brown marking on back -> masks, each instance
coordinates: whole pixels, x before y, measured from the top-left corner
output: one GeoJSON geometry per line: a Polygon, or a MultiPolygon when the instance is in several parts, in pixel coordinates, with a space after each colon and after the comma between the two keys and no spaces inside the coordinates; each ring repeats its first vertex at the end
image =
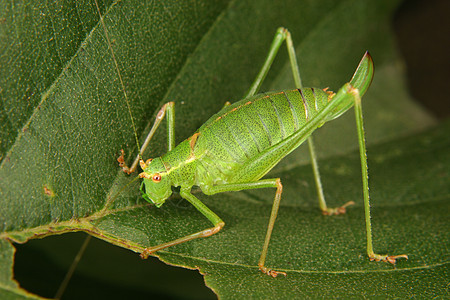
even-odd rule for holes
{"type": "Polygon", "coordinates": [[[331,91],[326,91],[326,92],[328,95],[327,99],[329,103],[331,100],[335,95],[335,93],[331,91]]]}
{"type": "Polygon", "coordinates": [[[191,152],[193,151],[198,137],[200,134],[201,133],[197,132],[188,139],[189,140],[189,144],[191,148],[191,152]]]}
{"type": "Polygon", "coordinates": [[[191,149],[190,154],[189,160],[190,159],[195,159],[194,150],[195,145],[197,141],[197,139],[200,134],[200,132],[198,132],[194,134],[188,139],[189,141],[189,145],[191,149]]]}
{"type": "Polygon", "coordinates": [[[327,95],[327,98],[328,101],[329,103],[334,96],[336,94],[332,91],[327,90],[330,88],[328,87],[327,87],[323,89],[322,90],[327,93],[328,97],[327,95]]]}
{"type": "MultiPolygon", "coordinates": [[[[225,117],[229,114],[237,111],[241,108],[245,106],[249,105],[257,101],[257,100],[261,100],[266,99],[270,97],[269,95],[265,95],[260,98],[255,99],[251,101],[252,100],[247,101],[246,103],[242,104],[239,106],[235,107],[229,111],[220,116],[217,117],[214,121],[209,124],[206,128],[211,126],[216,122],[225,117]]],[[[282,93],[281,91],[280,93],[282,93]]]]}
{"type": "Polygon", "coordinates": [[[225,117],[229,114],[233,112],[238,111],[240,108],[253,103],[252,101],[249,101],[239,106],[234,108],[220,116],[217,117],[214,122],[211,122],[208,126],[208,127],[210,126],[224,117],[225,117]]]}

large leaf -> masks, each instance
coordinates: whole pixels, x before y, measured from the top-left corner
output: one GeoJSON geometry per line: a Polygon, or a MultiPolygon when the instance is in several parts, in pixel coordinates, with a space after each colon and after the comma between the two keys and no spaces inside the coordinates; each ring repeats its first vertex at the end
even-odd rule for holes
{"type": "MultiPolygon", "coordinates": [[[[142,139],[162,102],[176,101],[177,141],[185,139],[228,100],[234,101],[244,94],[262,63],[277,27],[286,25],[293,34],[305,85],[336,89],[348,80],[365,50],[370,49],[377,68],[374,82],[364,100],[368,144],[395,138],[393,143],[369,148],[376,251],[410,255],[410,261],[400,262],[396,270],[387,264],[371,263],[365,258],[363,213],[360,203],[345,216],[325,218],[318,214],[310,168],[301,151],[290,156],[269,176],[282,178],[284,186],[282,205],[269,252],[267,264],[287,272],[289,277],[273,279],[259,273],[256,266],[272,201],[272,192],[264,191],[225,194],[209,197],[199,195],[227,224],[223,232],[205,240],[194,241],[159,252],[160,259],[175,265],[198,269],[206,275],[206,284],[224,298],[248,296],[316,296],[320,295],[393,296],[435,295],[445,291],[447,269],[445,247],[448,243],[446,216],[448,192],[448,160],[445,128],[400,142],[396,138],[432,124],[432,120],[408,101],[388,27],[388,20],[396,4],[392,1],[268,1],[203,2],[146,4],[129,1],[100,4],[114,56],[111,52],[94,3],[58,3],[53,6],[7,6],[1,9],[5,26],[2,35],[2,65],[9,66],[1,70],[2,96],[2,144],[0,225],[3,239],[22,243],[32,238],[80,230],[135,251],[211,226],[198,212],[174,198],[160,209],[144,204],[139,195],[139,183],[127,184],[132,179],[118,170],[116,159],[121,147],[131,156],[137,151],[130,114],[135,118],[137,135],[142,139]],[[105,213],[101,212],[108,200],[114,200],[105,213]]],[[[316,139],[321,157],[329,157],[321,166],[327,199],[334,205],[361,198],[358,158],[353,150],[357,146],[352,118],[350,114],[320,130],[316,139]]],[[[2,240],[2,284],[3,295],[27,296],[12,280],[12,244],[2,240]]],[[[263,88],[267,90],[293,87],[284,52],[278,59],[263,88]]],[[[160,129],[145,157],[163,154],[166,148],[165,132],[160,129]]],[[[143,277],[141,287],[150,280],[143,277]]]]}

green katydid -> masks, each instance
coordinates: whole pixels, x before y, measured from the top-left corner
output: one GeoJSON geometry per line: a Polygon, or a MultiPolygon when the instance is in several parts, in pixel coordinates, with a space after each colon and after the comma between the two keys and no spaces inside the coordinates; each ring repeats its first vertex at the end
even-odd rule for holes
{"type": "Polygon", "coordinates": [[[350,82],[346,83],[337,93],[320,89],[302,87],[298,65],[290,33],[284,28],[279,28],[275,36],[264,64],[243,100],[226,106],[207,121],[190,137],[175,147],[174,103],[170,102],[163,105],[139,153],[130,168],[126,166],[123,151],[118,160],[125,173],[133,173],[139,164],[144,171],[138,175],[143,179],[141,187],[145,199],[160,208],[172,193],[172,186],[180,187],[180,195],[212,222],[212,227],[184,237],[155,246],[146,248],[141,254],[141,258],[147,258],[150,254],[165,248],[198,238],[210,236],[220,231],[226,223],[190,192],[193,186],[199,186],[204,194],[209,195],[223,192],[265,188],[276,188],[275,198],[273,204],[266,235],[258,265],[262,272],[274,277],[286,273],[272,270],[264,265],[282,194],[282,186],[280,178],[260,179],[268,172],[284,157],[308,139],[309,146],[320,206],[323,213],[329,215],[344,213],[351,201],[338,208],[328,208],[324,198],[311,135],[315,129],[336,118],[354,106],[360,151],[367,238],[367,254],[371,260],[386,261],[394,264],[397,258],[407,258],[406,254],[393,256],[374,254],[372,244],[367,164],[361,103],[361,98],[370,86],[374,73],[372,57],[366,51],[350,82]],[[297,89],[256,95],[281,45],[286,41],[291,67],[297,89]],[[168,129],[168,152],[160,157],[144,161],[141,156],[166,114],[168,129]]]}

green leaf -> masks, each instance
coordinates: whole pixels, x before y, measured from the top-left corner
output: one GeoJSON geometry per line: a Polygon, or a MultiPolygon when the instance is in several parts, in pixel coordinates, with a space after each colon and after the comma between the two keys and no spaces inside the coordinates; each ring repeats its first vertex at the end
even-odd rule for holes
{"type": "MultiPolygon", "coordinates": [[[[138,1],[108,2],[99,4],[114,55],[110,51],[95,2],[58,2],[54,7],[1,4],[2,38],[1,72],[2,126],[0,185],[1,267],[8,271],[1,280],[0,295],[28,296],[12,279],[13,247],[6,240],[22,243],[34,238],[74,231],[84,231],[109,242],[135,251],[197,231],[211,225],[196,210],[175,198],[159,209],[148,205],[140,198],[139,183],[120,171],[116,159],[122,147],[131,161],[137,151],[130,112],[134,118],[138,137],[143,139],[162,103],[176,101],[176,127],[177,143],[186,138],[228,101],[238,100],[246,92],[262,63],[277,27],[286,26],[292,33],[305,86],[329,87],[335,90],[350,78],[365,50],[369,49],[375,61],[375,79],[363,101],[369,152],[369,166],[376,251],[410,255],[410,261],[400,261],[397,268],[381,263],[370,263],[365,256],[364,216],[360,203],[343,216],[327,219],[318,213],[314,186],[306,155],[300,150],[286,158],[269,176],[282,178],[284,188],[282,204],[269,251],[267,265],[287,272],[289,277],[272,279],[256,270],[273,198],[272,191],[247,191],[199,197],[227,223],[223,231],[212,237],[183,244],[158,253],[161,260],[174,265],[200,269],[205,275],[206,284],[223,298],[282,296],[287,297],[350,296],[359,297],[377,296],[402,297],[443,295],[448,281],[447,253],[448,227],[445,217],[448,210],[448,124],[424,134],[401,140],[400,136],[413,133],[434,123],[430,117],[409,100],[402,77],[401,62],[396,56],[388,23],[397,2],[387,1],[275,1],[188,2],[142,3],[138,1]],[[114,201],[105,214],[101,210],[109,199],[114,201]]],[[[327,198],[332,207],[361,197],[356,135],[351,113],[317,131],[317,149],[323,159],[320,164],[327,198]]],[[[264,85],[263,90],[292,88],[286,53],[281,53],[264,85]]],[[[145,158],[160,155],[166,151],[165,129],[159,129],[145,158]]],[[[148,280],[143,280],[138,287],[143,288],[148,280]]],[[[109,278],[112,272],[105,272],[102,276],[109,278]]]]}

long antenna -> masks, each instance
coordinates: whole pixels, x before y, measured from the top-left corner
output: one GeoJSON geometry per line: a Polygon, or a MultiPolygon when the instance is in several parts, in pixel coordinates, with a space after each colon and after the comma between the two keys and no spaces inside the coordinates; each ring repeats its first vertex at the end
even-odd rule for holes
{"type": "MultiPolygon", "coordinates": [[[[117,60],[116,59],[114,51],[112,47],[107,29],[102,16],[101,13],[100,9],[98,5],[97,0],[95,0],[95,4],[100,18],[100,22],[103,29],[107,41],[108,47],[110,50],[115,67],[120,83],[121,88],[127,105],[129,116],[131,121],[138,150],[140,149],[139,139],[138,138],[135,124],[131,109],[130,103],[128,97],[122,77],[117,60]]],[[[139,155],[141,155],[140,152],[139,155]]]]}
{"type": "MultiPolygon", "coordinates": [[[[107,42],[115,67],[119,80],[122,92],[123,92],[129,115],[134,133],[136,143],[138,147],[139,157],[141,157],[139,140],[137,134],[135,122],[132,113],[130,104],[118,63],[116,59],[115,54],[110,41],[109,35],[100,10],[97,0],[94,0],[97,10],[99,16],[99,20],[104,32],[107,42]]],[[[71,265],[55,295],[54,299],[60,299],[63,295],[84,253],[92,237],[91,235],[88,235],[79,250],[71,265]]],[[[110,197],[106,202],[101,214],[95,226],[97,226],[100,221],[102,217],[106,212],[109,205],[113,202],[116,197],[110,197]]],[[[118,195],[139,177],[136,177],[121,189],[116,195],[118,195]]]]}

